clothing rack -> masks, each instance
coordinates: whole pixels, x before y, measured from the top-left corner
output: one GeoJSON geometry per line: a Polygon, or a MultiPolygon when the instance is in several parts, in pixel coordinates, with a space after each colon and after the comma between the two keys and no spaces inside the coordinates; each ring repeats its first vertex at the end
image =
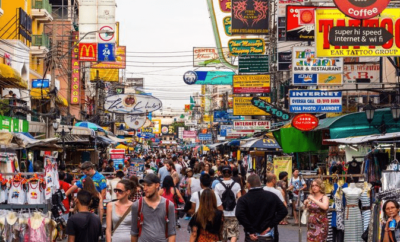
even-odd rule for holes
{"type": "Polygon", "coordinates": [[[44,213],[47,213],[48,211],[48,205],[46,204],[26,204],[22,205],[16,204],[0,204],[0,209],[9,210],[13,210],[30,209],[42,209],[44,213]]]}
{"type": "Polygon", "coordinates": [[[4,176],[12,176],[20,174],[21,175],[28,176],[32,176],[36,174],[37,175],[45,175],[45,173],[43,172],[24,172],[8,173],[1,173],[0,171],[0,175],[1,174],[4,176]]]}
{"type": "Polygon", "coordinates": [[[360,177],[364,178],[364,175],[363,174],[349,175],[338,175],[334,174],[332,175],[303,175],[302,178],[307,179],[320,178],[324,179],[327,178],[347,178],[356,177],[360,177]]]}

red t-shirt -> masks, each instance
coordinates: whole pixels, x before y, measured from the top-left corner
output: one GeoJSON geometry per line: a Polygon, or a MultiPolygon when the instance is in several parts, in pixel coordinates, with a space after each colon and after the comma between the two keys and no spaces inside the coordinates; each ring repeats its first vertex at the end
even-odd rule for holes
{"type": "MultiPolygon", "coordinates": [[[[64,181],[59,181],[60,187],[60,189],[63,189],[66,193],[68,190],[71,186],[70,184],[64,181]]],[[[63,204],[66,209],[66,212],[64,213],[68,214],[70,209],[70,202],[68,196],[67,198],[63,200],[63,204]]]]}

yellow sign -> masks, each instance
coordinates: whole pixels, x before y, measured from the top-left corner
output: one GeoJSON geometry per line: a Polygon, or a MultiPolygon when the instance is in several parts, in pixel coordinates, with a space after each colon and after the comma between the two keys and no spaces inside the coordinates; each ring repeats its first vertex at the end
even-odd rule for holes
{"type": "MultiPolygon", "coordinates": [[[[251,101],[253,97],[233,97],[233,115],[250,116],[262,116],[271,115],[253,105],[252,105],[251,101]]],[[[261,97],[259,98],[267,102],[271,102],[269,97],[261,97]]]]}
{"type": "Polygon", "coordinates": [[[279,180],[279,173],[283,172],[287,172],[288,174],[288,178],[290,179],[292,175],[292,157],[290,156],[284,156],[282,157],[274,157],[273,159],[274,173],[278,178],[279,180]]]}
{"type": "Polygon", "coordinates": [[[211,122],[211,118],[210,115],[204,115],[203,117],[203,121],[207,123],[210,123],[211,122]]]}
{"type": "Polygon", "coordinates": [[[342,80],[343,76],[342,74],[324,74],[320,73],[319,75],[318,73],[318,84],[316,85],[320,86],[327,85],[331,86],[336,85],[341,85],[343,84],[342,80]]]}
{"type": "Polygon", "coordinates": [[[233,92],[238,94],[243,93],[269,93],[270,91],[270,75],[234,75],[233,78],[233,92]]]}
{"type": "Polygon", "coordinates": [[[316,22],[315,24],[317,57],[356,57],[361,56],[365,57],[370,56],[400,56],[400,13],[399,9],[393,9],[386,9],[381,13],[379,18],[366,19],[362,20],[358,20],[347,17],[337,9],[316,9],[316,22]],[[329,34],[329,30],[333,27],[338,27],[340,26],[347,27],[351,26],[356,27],[382,27],[388,30],[393,36],[393,38],[381,46],[331,46],[328,38],[329,34]]]}
{"type": "Polygon", "coordinates": [[[96,71],[99,71],[99,78],[105,82],[119,82],[119,69],[91,69],[90,71],[90,75],[91,81],[96,81],[96,77],[97,73],[96,71]]]}
{"type": "Polygon", "coordinates": [[[155,134],[160,134],[161,132],[161,119],[152,119],[153,125],[154,123],[153,132],[155,134]]]}

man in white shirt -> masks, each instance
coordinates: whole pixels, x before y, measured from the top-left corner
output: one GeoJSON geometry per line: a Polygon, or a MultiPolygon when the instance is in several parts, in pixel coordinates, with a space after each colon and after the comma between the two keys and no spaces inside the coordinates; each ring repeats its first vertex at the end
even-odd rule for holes
{"type": "Polygon", "coordinates": [[[107,186],[109,189],[111,195],[111,199],[114,200],[116,200],[117,199],[116,194],[114,191],[114,190],[117,186],[118,182],[124,177],[124,175],[123,171],[117,171],[116,173],[116,177],[114,179],[108,180],[108,182],[107,186]]]}
{"type": "Polygon", "coordinates": [[[182,167],[178,162],[177,156],[173,156],[175,157],[172,157],[172,160],[174,164],[176,172],[178,173],[180,180],[182,177],[181,173],[182,167]]]}
{"type": "Polygon", "coordinates": [[[277,179],[276,175],[270,172],[268,172],[267,175],[267,181],[266,185],[263,189],[266,191],[272,192],[273,193],[277,195],[279,199],[283,202],[286,207],[287,205],[283,196],[282,192],[275,188],[276,187],[277,179]]]}
{"type": "MultiPolygon", "coordinates": [[[[204,189],[210,189],[211,183],[212,183],[212,179],[209,174],[202,174],[200,178],[200,183],[202,190],[201,190],[198,192],[193,193],[190,199],[190,201],[192,204],[191,208],[188,212],[188,214],[193,214],[198,211],[200,204],[200,199],[199,195],[201,196],[202,193],[204,189]]],[[[215,193],[216,198],[217,202],[217,208],[222,211],[223,210],[222,203],[222,202],[219,196],[215,193]]]]}
{"type": "Polygon", "coordinates": [[[149,164],[145,164],[145,172],[146,176],[148,174],[154,174],[154,172],[151,168],[149,164]]]}
{"type": "Polygon", "coordinates": [[[223,179],[215,187],[215,192],[221,199],[223,203],[224,220],[223,233],[223,238],[225,242],[229,240],[232,242],[236,242],[239,237],[239,223],[235,215],[236,203],[237,199],[241,198],[241,186],[237,183],[231,179],[232,169],[228,166],[222,167],[222,173],[223,179]],[[230,192],[231,196],[228,196],[230,192]]]}

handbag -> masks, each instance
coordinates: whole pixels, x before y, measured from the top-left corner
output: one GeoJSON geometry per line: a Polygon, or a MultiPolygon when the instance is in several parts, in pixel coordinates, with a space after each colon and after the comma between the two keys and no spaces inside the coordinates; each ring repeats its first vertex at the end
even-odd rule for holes
{"type": "Polygon", "coordinates": [[[128,208],[127,210],[117,223],[115,227],[115,229],[114,227],[111,233],[111,237],[112,236],[122,222],[131,211],[132,210],[128,208]]]}
{"type": "Polygon", "coordinates": [[[309,213],[308,215],[308,211],[309,210],[305,209],[301,217],[301,224],[305,224],[303,225],[307,224],[308,217],[309,213]]]}

